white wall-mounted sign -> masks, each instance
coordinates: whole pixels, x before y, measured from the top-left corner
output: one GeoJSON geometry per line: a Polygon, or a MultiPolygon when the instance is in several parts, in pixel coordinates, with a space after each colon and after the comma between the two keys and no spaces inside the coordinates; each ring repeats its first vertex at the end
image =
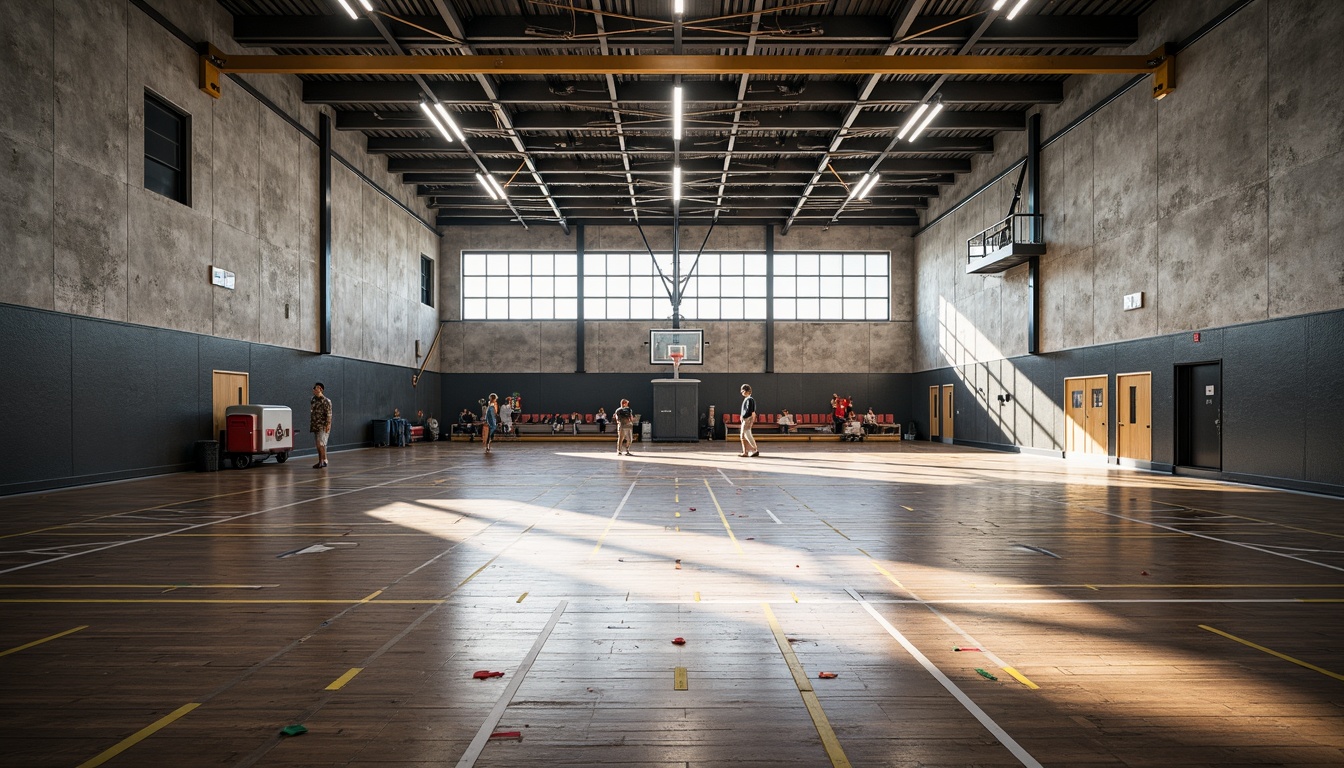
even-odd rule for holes
{"type": "Polygon", "coordinates": [[[1123,297],[1123,309],[1126,311],[1143,308],[1143,292],[1128,294],[1123,297]]]}
{"type": "Polygon", "coordinates": [[[210,268],[212,285],[219,286],[231,290],[235,289],[235,273],[213,266],[210,268]]]}

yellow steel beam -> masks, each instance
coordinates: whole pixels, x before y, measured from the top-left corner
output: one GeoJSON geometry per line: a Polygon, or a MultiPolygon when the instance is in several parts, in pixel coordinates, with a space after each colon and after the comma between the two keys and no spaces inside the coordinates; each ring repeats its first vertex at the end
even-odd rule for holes
{"type": "Polygon", "coordinates": [[[708,75],[731,74],[764,75],[852,74],[857,75],[938,74],[961,75],[984,74],[1126,74],[1153,73],[1155,97],[1160,98],[1172,90],[1173,58],[1165,45],[1149,55],[1043,56],[997,56],[951,55],[904,56],[761,55],[745,56],[705,55],[525,55],[503,56],[473,55],[232,55],[210,46],[201,56],[201,89],[218,98],[220,74],[435,75],[537,75],[560,74],[619,75],[708,75]]]}
{"type": "Polygon", "coordinates": [[[557,74],[621,75],[810,74],[1101,74],[1153,72],[1161,63],[1157,55],[1035,56],[986,56],[964,55],[894,56],[869,55],[851,56],[760,55],[746,56],[704,55],[621,55],[599,56],[539,55],[490,56],[486,55],[236,55],[215,53],[212,63],[222,72],[237,74],[303,74],[534,75],[557,74]]]}

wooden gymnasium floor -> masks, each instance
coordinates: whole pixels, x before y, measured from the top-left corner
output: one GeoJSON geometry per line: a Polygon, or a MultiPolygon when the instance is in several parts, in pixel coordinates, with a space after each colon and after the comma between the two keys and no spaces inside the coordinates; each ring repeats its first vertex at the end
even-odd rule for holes
{"type": "Polygon", "coordinates": [[[506,443],[486,458],[475,442],[333,453],[328,471],[312,470],[312,459],[0,499],[0,766],[1012,766],[1340,766],[1344,760],[1344,501],[922,443],[780,444],[756,459],[738,459],[735,444],[638,445],[632,458],[617,457],[609,444],[506,443]],[[307,733],[282,737],[281,729],[300,723],[307,733]]]}

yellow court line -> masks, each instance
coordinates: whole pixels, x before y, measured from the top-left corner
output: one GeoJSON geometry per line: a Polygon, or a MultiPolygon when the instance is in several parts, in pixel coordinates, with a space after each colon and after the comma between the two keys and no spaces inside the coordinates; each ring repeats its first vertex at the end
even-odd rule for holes
{"type": "Polygon", "coordinates": [[[370,602],[383,593],[385,591],[380,589],[372,593],[364,598],[359,602],[366,603],[370,602]]]}
{"type": "Polygon", "coordinates": [[[1027,687],[1034,690],[1039,689],[1038,685],[1031,681],[1012,667],[1005,666],[1000,668],[1027,687]]]}
{"type": "Polygon", "coordinates": [[[824,519],[818,518],[822,522],[829,527],[838,534],[848,540],[852,541],[852,539],[842,532],[837,528],[824,519]]]}
{"type": "Polygon", "coordinates": [[[328,685],[324,690],[332,691],[339,690],[358,674],[365,668],[352,668],[328,685]]]}
{"type": "Polygon", "coordinates": [[[1339,674],[1309,663],[1243,639],[1209,626],[1201,624],[1199,628],[1212,632],[1247,646],[1311,670],[1314,671],[1344,682],[1344,675],[1339,674]]]}
{"type": "Polygon", "coordinates": [[[41,644],[87,628],[90,625],[81,625],[81,626],[71,629],[7,650],[0,652],[0,657],[12,654],[41,644]]]}
{"type": "Polygon", "coordinates": [[[903,590],[909,591],[901,581],[891,573],[884,568],[874,560],[871,564],[872,564],[875,569],[884,575],[894,584],[903,590]]]}
{"type": "Polygon", "coordinates": [[[181,707],[88,761],[81,764],[77,768],[92,768],[101,765],[200,706],[200,703],[189,703],[181,707]]]}
{"type": "Polygon", "coordinates": [[[707,479],[704,479],[704,483],[717,510],[720,518],[738,554],[744,554],[744,551],[738,542],[714,493],[707,479]]]}
{"type": "Polygon", "coordinates": [[[697,591],[698,592],[694,592],[694,602],[701,602],[701,593],[697,591]]]}
{"type": "Polygon", "coordinates": [[[460,582],[455,589],[460,588],[477,576],[494,562],[500,555],[496,555],[490,559],[471,574],[460,582]]]}
{"type": "Polygon", "coordinates": [[[768,603],[761,603],[778,646],[790,669],[793,678],[821,740],[823,746],[834,768],[850,768],[851,764],[848,760],[823,710],[812,686],[768,603]]]}
{"type": "Polygon", "coordinates": [[[1339,603],[1344,602],[1344,599],[1318,598],[1298,598],[1299,602],[1310,603],[1339,603]]]}
{"type": "Polygon", "coordinates": [[[521,603],[529,594],[529,592],[524,592],[517,598],[516,603],[521,603]]]}
{"type": "Polygon", "coordinates": [[[795,592],[790,592],[789,594],[795,603],[799,603],[799,599],[795,592]]]}
{"type": "Polygon", "coordinates": [[[688,682],[687,669],[684,667],[674,667],[674,681],[673,690],[684,691],[688,690],[688,682]]]}
{"type": "MultiPolygon", "coordinates": [[[[172,598],[154,599],[150,598],[136,599],[55,598],[51,599],[0,599],[0,604],[246,604],[250,605],[319,604],[352,605],[364,603],[364,600],[346,599],[198,599],[172,598]]],[[[369,605],[434,605],[446,603],[445,599],[393,599],[368,601],[369,605]]]]}

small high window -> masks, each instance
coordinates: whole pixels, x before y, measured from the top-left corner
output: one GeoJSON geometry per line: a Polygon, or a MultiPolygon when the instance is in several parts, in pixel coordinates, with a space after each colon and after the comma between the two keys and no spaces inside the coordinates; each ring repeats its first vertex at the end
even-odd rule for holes
{"type": "Polygon", "coordinates": [[[145,188],[186,205],[190,205],[189,159],[190,117],[174,108],[166,102],[146,92],[144,108],[144,143],[145,149],[144,180],[145,188]]]}
{"type": "Polygon", "coordinates": [[[421,300],[424,305],[434,307],[434,261],[427,256],[421,255],[421,300]]]}

